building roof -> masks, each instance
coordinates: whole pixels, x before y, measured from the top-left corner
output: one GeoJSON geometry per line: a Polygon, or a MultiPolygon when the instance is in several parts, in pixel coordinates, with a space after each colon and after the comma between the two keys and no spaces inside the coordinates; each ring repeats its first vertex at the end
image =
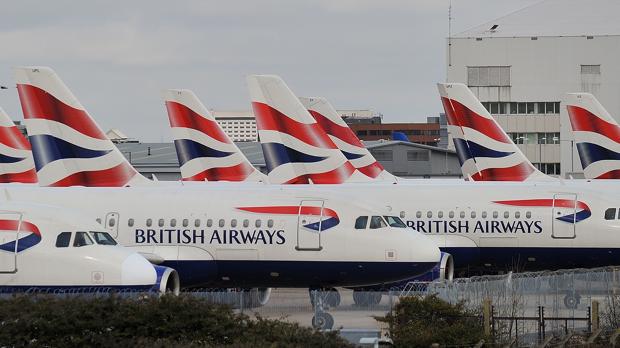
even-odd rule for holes
{"type": "Polygon", "coordinates": [[[376,141],[364,141],[364,144],[368,150],[378,149],[378,148],[394,146],[395,145],[402,145],[429,150],[456,154],[456,151],[440,147],[410,142],[402,141],[393,141],[395,140],[385,141],[380,140],[376,141]]]}
{"type": "Polygon", "coordinates": [[[620,21],[616,18],[620,10],[620,1],[614,0],[545,0],[452,36],[452,38],[528,37],[563,36],[605,36],[620,35],[620,21]],[[491,30],[494,25],[498,25],[495,29],[491,30]]]}

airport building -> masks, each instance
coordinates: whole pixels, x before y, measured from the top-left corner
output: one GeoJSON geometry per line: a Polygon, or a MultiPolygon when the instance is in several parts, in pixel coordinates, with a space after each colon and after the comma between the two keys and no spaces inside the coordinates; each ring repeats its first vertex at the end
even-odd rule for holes
{"type": "MultiPolygon", "coordinates": [[[[376,141],[364,143],[375,157],[388,171],[397,176],[411,178],[462,178],[459,161],[454,150],[425,145],[399,141],[376,141]]],[[[146,177],[151,178],[155,177],[159,180],[180,180],[180,170],[175,148],[173,143],[140,143],[124,142],[115,144],[123,154],[136,169],[146,177]]],[[[260,144],[256,142],[237,142],[236,144],[248,159],[256,168],[265,173],[267,172],[265,161],[260,144]]]]}
{"type": "MultiPolygon", "coordinates": [[[[492,21],[451,36],[447,40],[447,81],[466,83],[529,159],[544,172],[566,176],[582,177],[582,170],[571,132],[567,112],[563,102],[566,92],[588,92],[594,94],[616,120],[620,120],[620,26],[615,15],[620,11],[620,2],[612,0],[587,1],[583,0],[546,0],[492,21]]],[[[448,146],[453,147],[451,140],[448,146]]]]}

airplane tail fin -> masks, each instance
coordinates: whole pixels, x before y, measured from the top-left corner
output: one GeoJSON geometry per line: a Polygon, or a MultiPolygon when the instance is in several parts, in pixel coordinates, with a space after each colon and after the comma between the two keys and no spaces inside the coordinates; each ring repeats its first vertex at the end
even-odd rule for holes
{"type": "Polygon", "coordinates": [[[384,169],[384,168],[373,156],[332,106],[325,98],[319,97],[299,97],[300,101],[310,114],[355,168],[370,179],[379,180],[394,181],[395,177],[384,169]]]}
{"type": "Polygon", "coordinates": [[[550,180],[550,177],[536,169],[468,88],[465,84],[455,83],[439,83],[438,88],[446,115],[448,123],[448,128],[452,136],[464,177],[468,177],[475,181],[515,181],[538,180],[550,180]]]}
{"type": "Polygon", "coordinates": [[[31,150],[30,144],[1,107],[0,110],[0,183],[37,183],[37,177],[31,150]]]}
{"type": "Polygon", "coordinates": [[[259,136],[269,173],[269,179],[271,183],[301,183],[334,184],[353,181],[369,181],[357,171],[323,130],[280,77],[272,75],[250,75],[247,79],[254,114],[256,118],[259,136]]]}
{"type": "Polygon", "coordinates": [[[110,140],[106,136],[65,84],[53,70],[47,67],[19,67],[14,70],[20,100],[31,145],[40,186],[87,186],[114,187],[129,186],[151,182],[136,171],[110,140]]]}
{"type": "Polygon", "coordinates": [[[620,126],[591,93],[567,93],[567,109],[577,149],[584,172],[585,179],[620,179],[620,126]]]}
{"type": "Polygon", "coordinates": [[[163,91],[163,96],[168,114],[181,171],[183,181],[235,181],[266,182],[266,176],[255,169],[239,149],[229,138],[206,108],[192,91],[183,89],[171,89],[163,91]]]}

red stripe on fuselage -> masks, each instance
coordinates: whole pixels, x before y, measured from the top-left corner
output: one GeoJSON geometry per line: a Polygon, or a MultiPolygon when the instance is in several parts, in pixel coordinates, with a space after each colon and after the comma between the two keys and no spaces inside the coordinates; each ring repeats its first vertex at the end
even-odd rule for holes
{"type": "Polygon", "coordinates": [[[575,204],[575,200],[563,199],[528,199],[524,200],[516,200],[494,201],[494,203],[505,205],[515,206],[532,207],[552,207],[571,208],[575,207],[579,209],[590,210],[588,206],[584,202],[578,201],[575,204]]]}
{"type": "Polygon", "coordinates": [[[181,127],[193,129],[201,132],[223,143],[230,143],[229,139],[216,122],[210,120],[193,111],[193,110],[182,104],[172,101],[165,101],[171,127],[181,127]]]}
{"type": "Polygon", "coordinates": [[[83,134],[93,138],[104,140],[108,139],[91,118],[86,111],[74,108],[64,103],[49,93],[37,87],[25,84],[18,84],[17,87],[25,119],[43,119],[55,121],[63,124],[83,134]]]}
{"type": "Polygon", "coordinates": [[[36,225],[27,221],[22,220],[21,223],[17,220],[12,220],[0,219],[0,230],[7,231],[17,231],[19,227],[20,232],[31,232],[40,237],[41,235],[40,231],[36,225]]]}
{"type": "Polygon", "coordinates": [[[255,213],[270,214],[295,215],[301,214],[302,215],[310,215],[332,217],[338,217],[337,213],[332,209],[323,207],[307,206],[270,206],[266,207],[238,207],[237,209],[244,211],[255,213]]]}
{"type": "Polygon", "coordinates": [[[568,105],[567,108],[573,131],[587,131],[601,134],[614,141],[620,143],[620,127],[612,123],[610,123],[593,114],[587,110],[578,106],[568,105]]]}

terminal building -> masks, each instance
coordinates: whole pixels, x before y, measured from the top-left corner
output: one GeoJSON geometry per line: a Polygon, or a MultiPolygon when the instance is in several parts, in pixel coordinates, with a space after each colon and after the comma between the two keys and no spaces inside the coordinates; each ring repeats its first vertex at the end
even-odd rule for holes
{"type": "MultiPolygon", "coordinates": [[[[620,24],[616,17],[620,10],[620,2],[613,0],[546,0],[447,38],[447,81],[466,83],[529,159],[544,172],[569,177],[582,177],[582,170],[570,129],[570,124],[564,101],[566,92],[590,92],[598,99],[616,120],[620,120],[620,24]]],[[[448,141],[448,146],[453,147],[452,141],[448,141]]]]}

